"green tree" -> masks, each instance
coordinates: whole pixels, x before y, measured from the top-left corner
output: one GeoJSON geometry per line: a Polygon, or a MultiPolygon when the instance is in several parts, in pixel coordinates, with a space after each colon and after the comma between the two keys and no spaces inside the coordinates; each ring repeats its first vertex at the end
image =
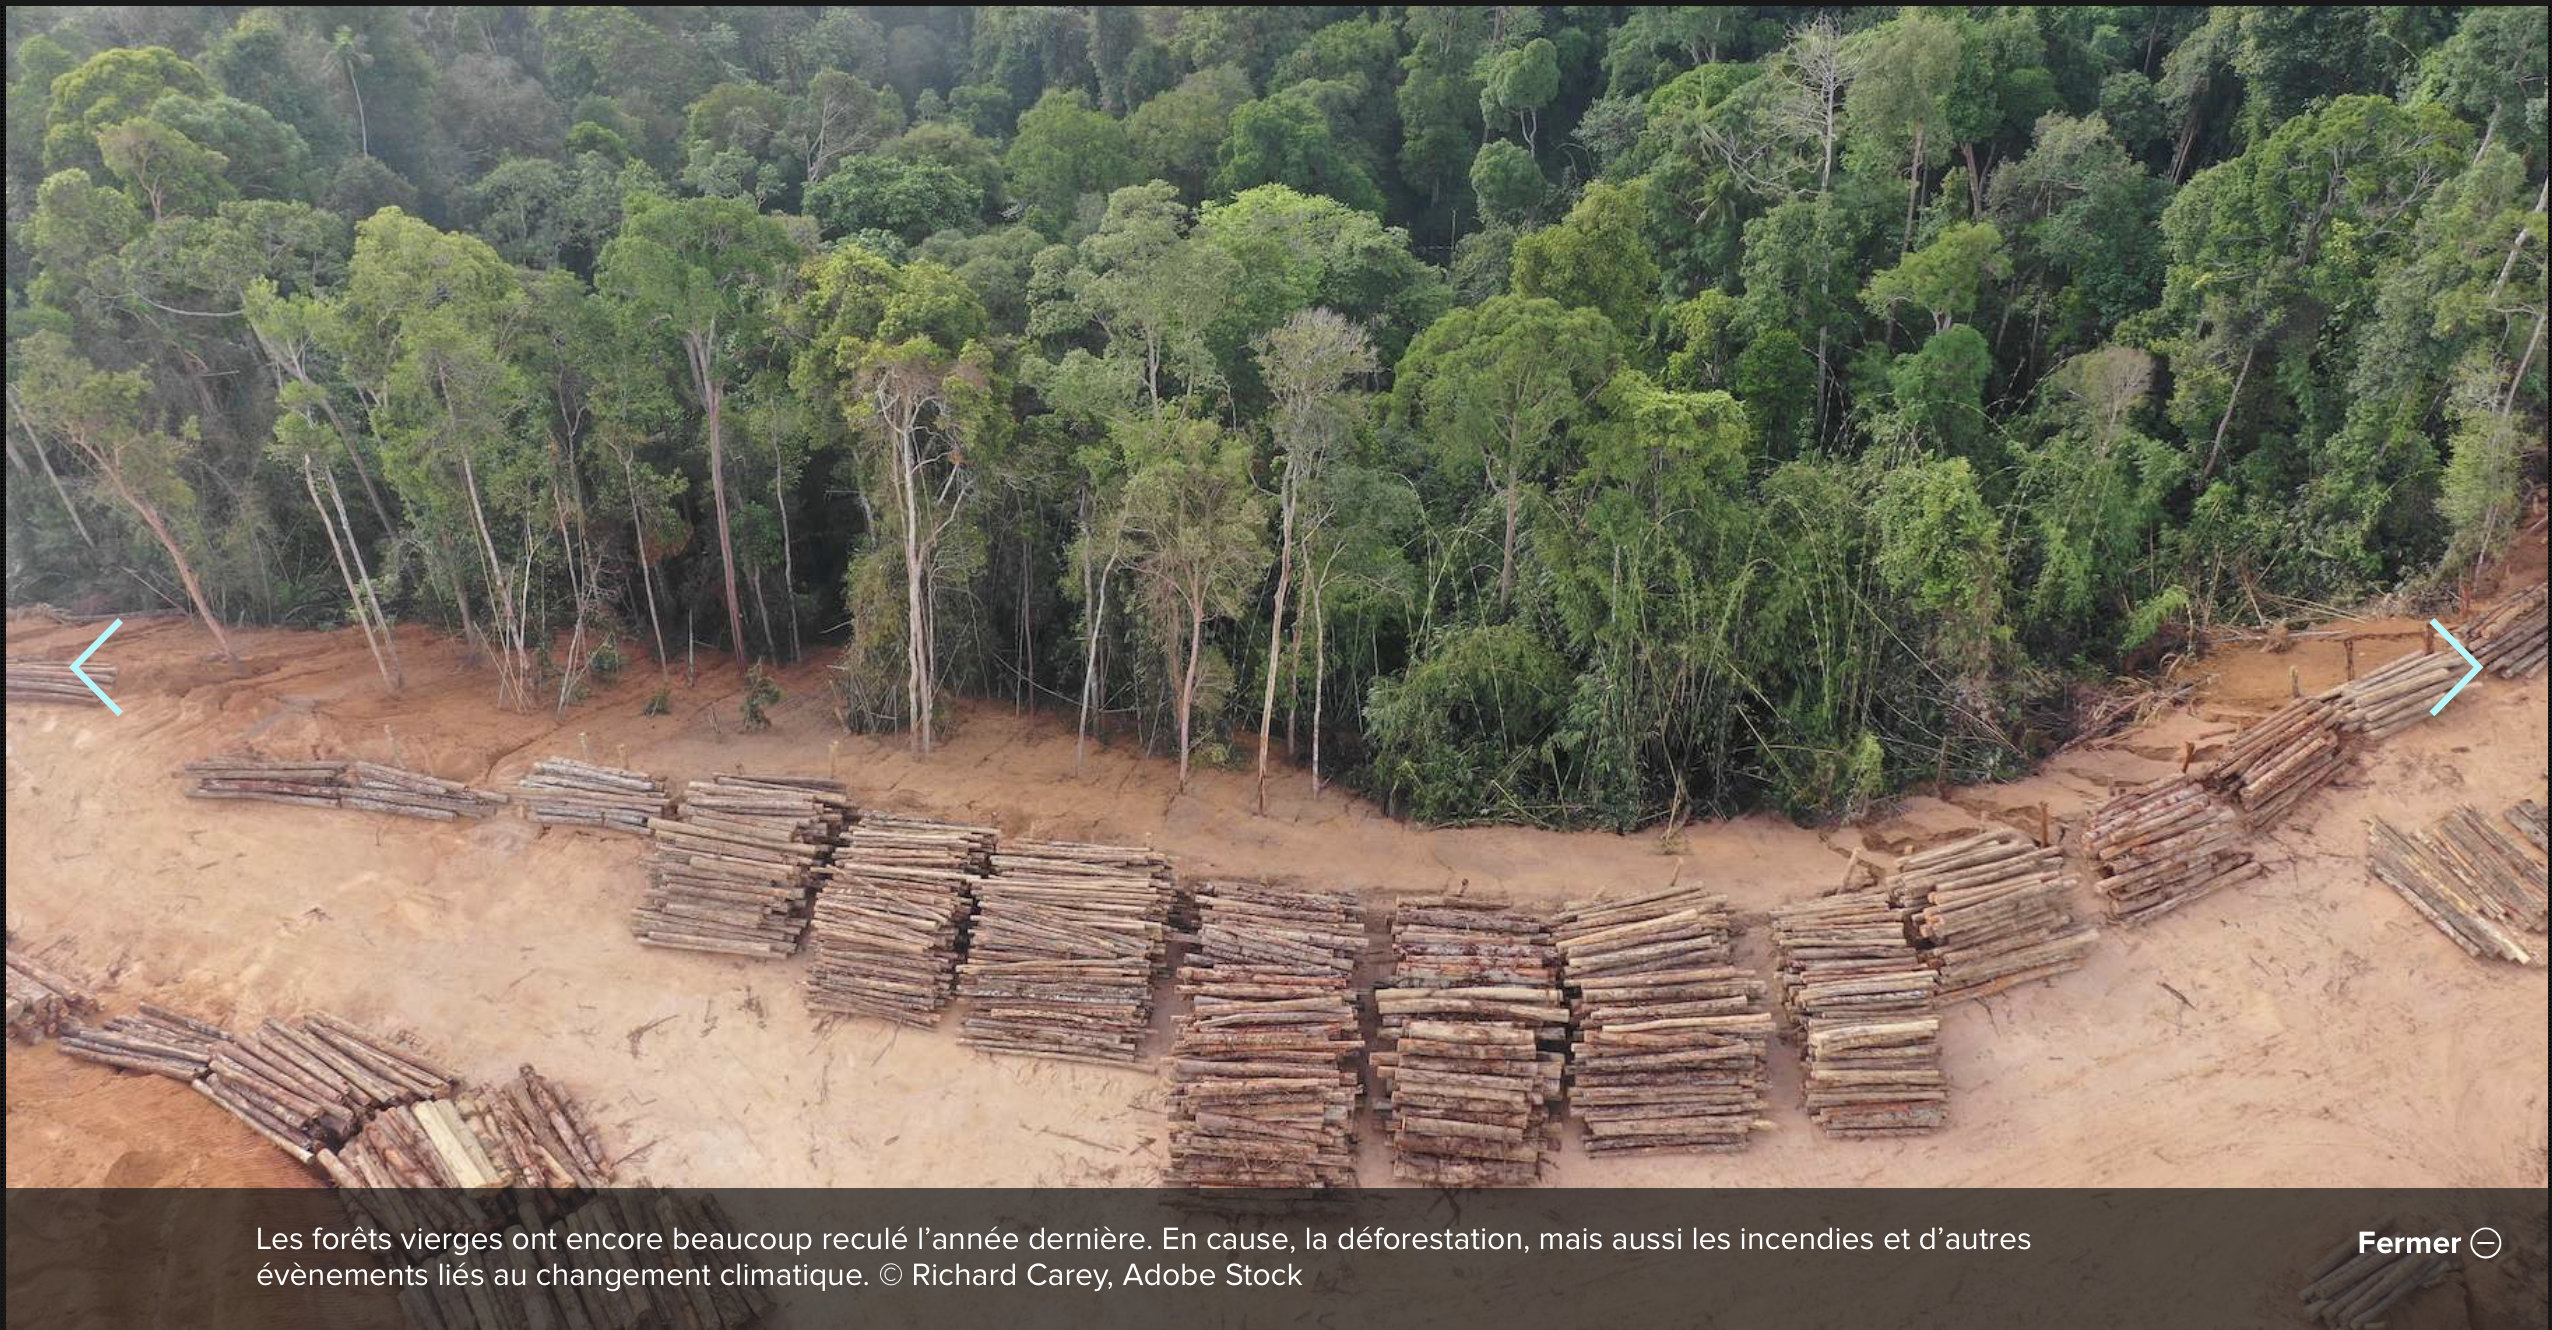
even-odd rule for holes
{"type": "Polygon", "coordinates": [[[1005,159],[1011,193],[1027,208],[1027,221],[1051,237],[1059,237],[1070,226],[1085,196],[1104,195],[1134,181],[1134,160],[1125,124],[1094,109],[1087,95],[1078,91],[1049,91],[1021,118],[1005,159]]]}

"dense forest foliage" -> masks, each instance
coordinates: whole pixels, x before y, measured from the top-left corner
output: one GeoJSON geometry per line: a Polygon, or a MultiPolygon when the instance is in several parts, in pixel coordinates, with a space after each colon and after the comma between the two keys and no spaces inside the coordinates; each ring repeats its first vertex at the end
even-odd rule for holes
{"type": "Polygon", "coordinates": [[[1267,773],[1270,748],[1422,819],[1611,824],[1754,806],[1830,816],[1914,781],[2014,772],[2062,736],[2074,693],[2215,623],[2441,585],[2508,534],[2542,486],[2545,420],[2546,20],[2542,7],[928,7],[26,7],[7,13],[8,593],[13,604],[185,607],[211,624],[359,625],[396,689],[395,621],[465,633],[501,706],[566,709],[614,670],[683,673],[704,646],[751,660],[827,659],[845,725],[938,743],[964,695],[1049,707],[1098,739],[1267,773]]]}

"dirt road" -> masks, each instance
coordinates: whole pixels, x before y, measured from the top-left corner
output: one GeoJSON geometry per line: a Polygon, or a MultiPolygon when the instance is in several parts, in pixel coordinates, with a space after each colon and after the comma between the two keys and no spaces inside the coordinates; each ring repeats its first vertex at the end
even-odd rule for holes
{"type": "MultiPolygon", "coordinates": [[[[1878,859],[1998,815],[2035,830],[2041,802],[2060,819],[2284,698],[2289,665],[2308,689],[2345,668],[2335,644],[2228,656],[2199,700],[2014,784],[1911,800],[1869,827],[1806,830],[1764,816],[1689,827],[1677,837],[1411,828],[1290,772],[1258,818],[1247,774],[1204,770],[1182,795],[1170,763],[1098,747],[1076,772],[1071,718],[970,703],[945,750],[916,761],[898,739],[845,736],[828,719],[820,667],[790,670],[771,730],[744,732],[732,672],[670,688],[670,714],[640,715],[658,680],[636,670],[556,721],[496,712],[489,679],[431,633],[402,630],[410,689],[386,697],[356,635],[237,631],[245,673],[204,658],[208,638],[181,620],[128,624],[109,645],[123,717],[96,707],[10,707],[7,722],[7,923],[13,933],[111,981],[111,1001],[154,999],[237,1020],[319,1007],[416,1034],[470,1076],[498,1078],[527,1061],[578,1090],[645,1178],[699,1184],[933,1185],[1151,1183],[1165,1160],[1164,1083],[1152,1074],[981,1056],[938,1031],[811,1020],[795,988],[806,959],[762,964],[638,948],[623,921],[643,886],[643,841],[537,827],[511,814],[457,827],[269,805],[189,802],[173,772],[182,761],[251,744],[272,755],[349,753],[505,784],[540,756],[563,752],[686,778],[721,770],[840,774],[864,802],[1047,835],[1147,840],[1187,871],[1288,877],[1377,895],[1468,882],[1540,901],[1699,879],[1752,912],[1834,885],[1855,849],[1878,859]]],[[[1557,1181],[1590,1185],[2542,1185],[2546,1180],[2546,973],[2469,960],[2362,869],[2367,815],[2423,820],[2458,802],[2496,808],[2546,791],[2546,691],[2542,682],[2479,681],[2442,716],[2393,741],[2261,845],[2268,877],[2102,943],[2085,971],[1952,1011],[1944,1036],[1956,1125],[1926,1140],[1823,1141],[1797,1112],[1795,1080],[1772,1087],[1777,1128],[1743,1156],[1606,1162],[1563,1151],[1557,1181]]],[[[252,1138],[173,1087],[10,1052],[7,1129],[11,1185],[261,1179],[252,1138]],[[235,1138],[230,1165],[182,1165],[162,1155],[235,1138]]],[[[94,633],[26,617],[8,625],[9,652],[70,656],[94,633]]],[[[1390,1170],[1369,1130],[1364,1179],[1381,1185],[1390,1170]]]]}

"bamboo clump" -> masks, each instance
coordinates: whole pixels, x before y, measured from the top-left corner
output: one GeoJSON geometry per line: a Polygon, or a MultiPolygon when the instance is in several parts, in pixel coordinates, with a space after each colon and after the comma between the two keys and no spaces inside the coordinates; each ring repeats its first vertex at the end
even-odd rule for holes
{"type": "Polygon", "coordinates": [[[1948,1086],[1940,1065],[1939,1018],[1934,1009],[1940,976],[1918,956],[1904,913],[1882,890],[1868,890],[1797,903],[1773,911],[1773,932],[1784,1005],[1797,1023],[1803,1048],[1804,1100],[1810,1119],[1830,1136],[1853,1138],[1921,1134],[1948,1124],[1948,1086]]]}
{"type": "Polygon", "coordinates": [[[193,1081],[208,1072],[214,1056],[231,1038],[221,1027],[145,1002],[137,1014],[118,1016],[99,1026],[75,1024],[62,1030],[58,1046],[68,1056],[132,1071],[166,1076],[181,1081],[193,1081]]]}
{"type": "Polygon", "coordinates": [[[1741,1151],[1767,1122],[1762,1119],[1765,1072],[1773,1026],[1760,977],[1732,965],[1734,925],[1726,898],[1695,888],[1672,888],[1626,900],[1574,903],[1553,927],[1575,1031],[1568,1068],[1568,1105],[1586,1129],[1585,1145],[1591,1155],[1741,1151]]]}
{"type": "MultiPolygon", "coordinates": [[[[2299,1297],[2309,1318],[2339,1330],[2358,1330],[2383,1324],[2383,1314],[2412,1293],[2440,1284],[2458,1263],[2452,1258],[2433,1254],[2360,1251],[2360,1240],[2353,1232],[2309,1269],[2299,1297]]],[[[2388,1219],[2376,1225],[2373,1231],[2390,1236],[2396,1231],[2388,1219]]]]}
{"type": "Polygon", "coordinates": [[[65,975],[14,945],[6,948],[6,1028],[9,1038],[30,1042],[51,1036],[77,1015],[97,1008],[87,986],[65,975]]]}
{"type": "Polygon", "coordinates": [[[2544,947],[2522,933],[2544,931],[2544,870],[2466,808],[2442,820],[2432,834],[2405,833],[2380,817],[2370,819],[2369,869],[2467,954],[2538,966],[2545,965],[2544,947]]]}
{"type": "Polygon", "coordinates": [[[2219,890],[2255,878],[2266,870],[2234,843],[2239,832],[2237,814],[2194,779],[2179,775],[2118,794],[2088,815],[2083,842],[2102,876],[2096,884],[2115,922],[2137,924],[2219,890]]]}
{"type": "Polygon", "coordinates": [[[564,758],[549,758],[539,761],[515,789],[531,821],[548,825],[584,826],[605,831],[639,835],[650,835],[650,820],[666,817],[671,803],[665,780],[639,771],[597,765],[564,758]]]}
{"type": "MultiPolygon", "coordinates": [[[[5,700],[10,703],[79,703],[96,704],[96,694],[71,671],[68,662],[11,658],[0,669],[0,677],[5,677],[5,700]]],[[[101,687],[111,687],[116,681],[116,668],[108,665],[85,665],[82,670],[101,687]]]]}
{"type": "Polygon", "coordinates": [[[1165,958],[1177,888],[1165,860],[1143,848],[1058,841],[1003,841],[991,856],[992,874],[974,883],[978,906],[958,979],[958,995],[971,999],[961,1041],[987,1051],[1096,1063],[1132,1063],[1150,1023],[1153,976],[1165,958]]]}
{"type": "Polygon", "coordinates": [[[1385,1048],[1373,1054],[1378,1110],[1387,1116],[1396,1177],[1444,1187],[1535,1183],[1557,1141],[1559,1104],[1563,1088],[1568,1012],[1560,982],[1560,957],[1547,922],[1480,897],[1440,895],[1408,899],[1395,910],[1391,925],[1392,969],[1374,995],[1385,1048]]]}
{"type": "Polygon", "coordinates": [[[2012,829],[1981,833],[1904,859],[1890,888],[1891,904],[1910,911],[1914,935],[1924,961],[1940,974],[1939,1000],[1944,1003],[1983,997],[2079,968],[2098,939],[2097,929],[2077,923],[2071,906],[2072,886],[2061,852],[2012,829]]]}
{"type": "Polygon", "coordinates": [[[850,801],[833,782],[792,778],[759,778],[730,775],[692,782],[683,792],[679,816],[647,820],[656,846],[650,861],[650,890],[633,914],[632,931],[644,946],[762,958],[786,957],[796,952],[810,918],[815,875],[851,814],[850,801]]]}
{"type": "Polygon", "coordinates": [[[975,885],[987,872],[996,831],[870,811],[846,832],[830,863],[821,867],[811,937],[816,957],[805,982],[809,1009],[825,1013],[872,1016],[914,1026],[931,1026],[953,997],[963,927],[973,908],[975,885]]]}
{"type": "Polygon", "coordinates": [[[1353,1124],[1359,1088],[1358,1055],[1363,1048],[1353,978],[1367,938],[1358,901],[1348,893],[1295,890],[1241,882],[1207,882],[1195,888],[1200,920],[1194,949],[1178,972],[1179,989],[1189,1002],[1173,1047],[1169,1181],[1179,1186],[1297,1188],[1355,1185],[1353,1124]]]}

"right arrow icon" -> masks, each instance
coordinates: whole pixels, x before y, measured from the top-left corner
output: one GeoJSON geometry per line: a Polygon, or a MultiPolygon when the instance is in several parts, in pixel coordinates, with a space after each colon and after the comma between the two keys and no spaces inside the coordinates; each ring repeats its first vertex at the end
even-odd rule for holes
{"type": "Polygon", "coordinates": [[[2469,664],[2470,668],[2433,706],[2430,714],[2434,716],[2442,711],[2482,669],[2481,663],[2449,632],[2433,617],[2430,625],[2446,643],[2469,664]]]}

